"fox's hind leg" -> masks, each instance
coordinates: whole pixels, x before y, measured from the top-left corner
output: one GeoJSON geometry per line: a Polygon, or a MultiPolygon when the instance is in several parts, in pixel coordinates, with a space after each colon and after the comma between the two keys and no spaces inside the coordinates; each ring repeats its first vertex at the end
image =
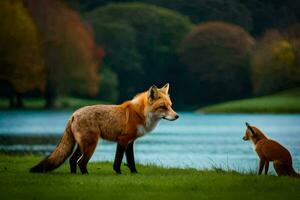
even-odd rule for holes
{"type": "Polygon", "coordinates": [[[134,153],[133,148],[134,142],[132,142],[129,144],[128,145],[125,152],[126,155],[127,165],[129,168],[132,174],[133,173],[137,173],[136,167],[135,164],[134,153]]]}
{"type": "Polygon", "coordinates": [[[80,149],[79,144],[69,160],[70,168],[71,173],[76,173],[77,171],[77,162],[80,157],[82,154],[82,153],[80,149]]]}
{"type": "Polygon", "coordinates": [[[280,162],[276,161],[273,161],[273,165],[276,172],[278,176],[286,176],[288,175],[286,166],[280,162]]]}
{"type": "Polygon", "coordinates": [[[80,157],[82,154],[81,150],[80,149],[79,144],[69,160],[70,168],[71,173],[76,173],[77,169],[77,162],[80,157]]]}
{"type": "MultiPolygon", "coordinates": [[[[93,154],[96,148],[98,141],[99,137],[92,137],[87,140],[83,140],[79,145],[82,153],[82,155],[77,162],[82,174],[86,174],[88,173],[87,166],[88,161],[89,161],[93,154]]],[[[92,135],[92,134],[93,133],[89,134],[92,135]]]]}

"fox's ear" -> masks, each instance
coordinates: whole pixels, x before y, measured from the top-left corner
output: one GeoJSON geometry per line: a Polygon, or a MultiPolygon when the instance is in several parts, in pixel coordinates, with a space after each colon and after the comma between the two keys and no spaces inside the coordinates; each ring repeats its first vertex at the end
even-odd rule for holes
{"type": "Polygon", "coordinates": [[[166,94],[168,94],[169,90],[169,83],[166,83],[160,90],[164,92],[166,94]]]}
{"type": "Polygon", "coordinates": [[[256,133],[252,127],[251,127],[249,123],[245,122],[247,123],[245,123],[248,129],[249,129],[253,136],[257,135],[256,134],[256,133]]]}
{"type": "Polygon", "coordinates": [[[159,97],[158,93],[158,89],[157,86],[153,85],[149,88],[148,93],[148,99],[150,102],[158,98],[159,97]]]}

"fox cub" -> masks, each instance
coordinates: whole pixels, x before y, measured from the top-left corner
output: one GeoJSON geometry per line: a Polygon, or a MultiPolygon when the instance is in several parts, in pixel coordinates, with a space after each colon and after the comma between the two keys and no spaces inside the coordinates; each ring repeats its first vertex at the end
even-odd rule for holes
{"type": "Polygon", "coordinates": [[[269,162],[272,161],[275,170],[278,176],[288,176],[299,177],[299,173],[298,175],[293,168],[292,163],[292,158],[290,153],[287,149],[277,142],[268,138],[263,132],[254,126],[250,126],[247,122],[246,124],[247,128],[245,134],[243,138],[245,141],[249,140],[252,142],[254,149],[257,153],[260,159],[259,168],[259,173],[260,175],[265,167],[265,174],[269,173],[268,172],[269,166],[269,162]]]}

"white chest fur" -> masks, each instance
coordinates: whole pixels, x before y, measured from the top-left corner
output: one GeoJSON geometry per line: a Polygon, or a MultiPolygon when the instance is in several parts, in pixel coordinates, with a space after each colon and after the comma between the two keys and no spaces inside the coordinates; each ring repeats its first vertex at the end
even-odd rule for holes
{"type": "Polygon", "coordinates": [[[143,136],[148,133],[152,131],[157,125],[159,121],[159,119],[152,116],[151,113],[147,115],[145,120],[144,124],[141,124],[137,126],[137,133],[139,137],[143,136]]]}
{"type": "Polygon", "coordinates": [[[256,144],[254,144],[254,143],[251,139],[252,148],[255,153],[256,151],[256,144]]]}

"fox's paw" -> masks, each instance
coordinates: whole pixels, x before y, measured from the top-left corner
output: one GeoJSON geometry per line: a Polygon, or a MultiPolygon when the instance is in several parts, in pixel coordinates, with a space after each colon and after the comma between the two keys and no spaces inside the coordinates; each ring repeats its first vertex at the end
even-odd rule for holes
{"type": "Polygon", "coordinates": [[[130,169],[131,173],[138,173],[135,167],[136,166],[132,167],[126,163],[124,163],[124,166],[126,166],[130,169]]]}
{"type": "Polygon", "coordinates": [[[121,169],[117,167],[114,166],[113,169],[117,174],[121,174],[121,169]]]}

